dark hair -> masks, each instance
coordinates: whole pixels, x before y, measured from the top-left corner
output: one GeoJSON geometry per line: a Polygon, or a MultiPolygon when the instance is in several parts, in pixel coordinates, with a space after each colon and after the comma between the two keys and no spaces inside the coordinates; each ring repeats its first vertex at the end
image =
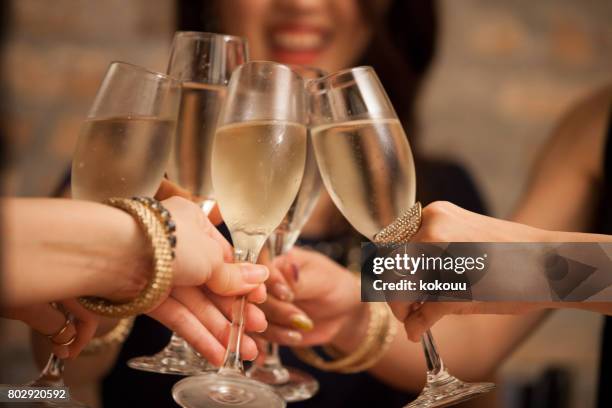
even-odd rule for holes
{"type": "MultiPolygon", "coordinates": [[[[404,126],[409,138],[413,142],[418,129],[415,113],[416,100],[423,81],[434,57],[437,37],[438,22],[436,0],[393,0],[387,12],[383,16],[377,11],[370,0],[359,0],[361,11],[365,18],[372,24],[374,32],[373,38],[358,65],[372,65],[380,78],[404,126]]],[[[217,30],[216,24],[215,2],[198,0],[177,0],[177,26],[178,30],[211,31],[217,30]]]]}
{"type": "Polygon", "coordinates": [[[360,0],[362,12],[369,18],[374,28],[374,34],[372,40],[359,64],[373,66],[381,80],[397,113],[401,120],[409,138],[413,142],[418,129],[418,124],[415,115],[415,105],[420,90],[435,54],[438,26],[437,10],[435,0],[394,0],[385,16],[377,16],[372,7],[372,2],[367,0],[360,0]]]}

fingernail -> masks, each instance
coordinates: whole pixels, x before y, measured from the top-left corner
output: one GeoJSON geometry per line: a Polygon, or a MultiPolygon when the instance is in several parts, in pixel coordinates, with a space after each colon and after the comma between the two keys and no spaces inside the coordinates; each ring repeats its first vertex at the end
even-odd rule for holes
{"type": "Polygon", "coordinates": [[[299,270],[298,266],[294,263],[291,263],[290,265],[293,278],[294,282],[298,282],[299,278],[299,270]]]}
{"type": "Polygon", "coordinates": [[[296,345],[301,343],[303,339],[303,338],[302,334],[296,331],[287,331],[285,335],[287,339],[287,343],[294,344],[296,345]]]}
{"type": "Polygon", "coordinates": [[[271,291],[274,295],[276,297],[280,300],[288,302],[292,302],[294,298],[294,295],[290,288],[286,285],[282,283],[276,283],[272,286],[271,291]]]}
{"type": "Polygon", "coordinates": [[[314,328],[314,324],[312,320],[305,315],[303,314],[295,314],[291,316],[291,323],[295,328],[300,329],[305,331],[309,331],[313,329],[314,328]]]}
{"type": "Polygon", "coordinates": [[[254,284],[263,283],[267,279],[268,275],[268,270],[265,266],[261,265],[245,263],[241,265],[241,271],[243,279],[246,283],[254,284]]]}

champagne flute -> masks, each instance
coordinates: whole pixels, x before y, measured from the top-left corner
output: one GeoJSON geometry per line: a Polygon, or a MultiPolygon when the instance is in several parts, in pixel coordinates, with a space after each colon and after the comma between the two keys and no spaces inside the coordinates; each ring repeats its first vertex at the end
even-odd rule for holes
{"type": "MultiPolygon", "coordinates": [[[[372,67],[359,67],[338,72],[318,80],[309,81],[308,88],[313,109],[313,122],[312,136],[317,160],[324,184],[335,204],[356,230],[372,240],[377,233],[411,208],[415,202],[415,174],[413,158],[406,136],[390,102],[372,67]]],[[[442,407],[455,404],[489,391],[495,387],[492,383],[465,383],[449,374],[437,351],[431,332],[427,331],[421,339],[427,364],[427,382],[422,394],[406,408],[442,407]]]]}
{"type": "MultiPolygon", "coordinates": [[[[312,212],[319,197],[322,183],[316,162],[309,130],[304,175],[296,197],[285,217],[267,241],[272,256],[279,256],[289,251],[293,247],[299,236],[302,228],[312,212]]],[[[267,341],[263,365],[255,364],[247,371],[247,376],[270,385],[288,402],[295,402],[308,399],[315,395],[319,388],[319,384],[317,380],[307,373],[295,368],[284,366],[281,361],[278,344],[267,341]]],[[[291,68],[307,80],[323,77],[325,73],[321,70],[314,67],[291,65],[291,68]]]]}
{"type": "MultiPolygon", "coordinates": [[[[129,197],[135,195],[153,195],[160,184],[170,151],[177,113],[179,90],[178,83],[165,75],[149,71],[137,66],[121,62],[112,62],[109,67],[80,133],[72,165],[72,198],[100,201],[110,197],[129,197]]],[[[52,353],[39,378],[26,386],[34,387],[65,387],[63,380],[64,361],[52,353]]],[[[34,406],[54,408],[82,408],[87,406],[73,399],[38,402],[34,406]]]]}
{"type": "MultiPolygon", "coordinates": [[[[168,178],[188,191],[193,195],[204,212],[208,215],[215,203],[211,175],[210,163],[215,130],[221,106],[225,97],[230,76],[234,69],[248,60],[247,40],[239,37],[211,33],[195,32],[177,32],[174,37],[167,72],[171,76],[181,82],[181,96],[176,135],[167,171],[168,178]]],[[[173,333],[169,344],[160,352],[152,356],[146,356],[129,359],[128,364],[131,368],[152,372],[183,375],[192,375],[216,369],[204,359],[181,337],[173,333]]]]}
{"type": "Polygon", "coordinates": [[[178,81],[164,74],[150,71],[138,66],[123,62],[112,62],[109,67],[80,133],[72,163],[71,192],[74,199],[101,201],[114,197],[153,196],[159,187],[166,168],[173,142],[179,103],[180,89],[178,81]]]}
{"type": "MultiPolygon", "coordinates": [[[[221,212],[232,236],[235,261],[256,263],[260,251],[269,235],[281,222],[295,198],[303,176],[306,154],[307,134],[304,108],[305,92],[302,79],[287,66],[271,62],[256,61],[244,64],[233,73],[228,88],[228,94],[222,110],[213,148],[212,169],[213,184],[221,212]]],[[[241,295],[234,304],[231,329],[224,363],[217,373],[189,377],[178,382],[173,388],[173,397],[180,406],[188,408],[242,406],[254,408],[281,408],[287,404],[270,386],[245,376],[239,350],[243,330],[245,297],[241,295]]]]}

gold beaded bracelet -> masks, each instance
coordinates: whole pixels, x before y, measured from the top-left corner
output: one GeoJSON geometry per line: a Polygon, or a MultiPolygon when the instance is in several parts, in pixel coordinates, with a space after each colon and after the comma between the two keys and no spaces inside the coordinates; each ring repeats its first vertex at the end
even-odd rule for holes
{"type": "Polygon", "coordinates": [[[324,371],[332,371],[344,373],[354,373],[366,370],[375,365],[386,352],[395,335],[397,329],[391,318],[391,311],[385,303],[369,303],[370,316],[368,327],[364,341],[360,345],[354,352],[346,356],[341,356],[341,353],[334,349],[326,348],[326,353],[332,356],[339,357],[335,360],[329,361],[317,354],[315,350],[311,348],[292,348],[292,350],[297,357],[303,361],[315,367],[324,371]]]}
{"type": "Polygon", "coordinates": [[[122,344],[131,332],[135,318],[127,318],[121,319],[113,329],[101,336],[95,337],[86,345],[81,354],[84,355],[93,355],[105,351],[113,346],[122,344]]]}
{"type": "Polygon", "coordinates": [[[176,241],[174,234],[174,224],[170,218],[169,212],[156,200],[145,198],[128,199],[124,198],[111,198],[104,202],[107,204],[125,211],[134,217],[145,234],[153,250],[153,266],[154,271],[147,285],[135,299],[121,304],[97,297],[82,297],[78,300],[83,307],[97,314],[108,317],[123,318],[137,315],[148,311],[157,304],[170,289],[172,280],[172,261],[174,257],[174,248],[176,241]]]}

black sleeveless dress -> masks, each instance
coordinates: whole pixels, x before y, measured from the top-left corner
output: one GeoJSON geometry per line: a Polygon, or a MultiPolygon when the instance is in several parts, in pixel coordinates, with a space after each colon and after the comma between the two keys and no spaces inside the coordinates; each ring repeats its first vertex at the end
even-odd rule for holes
{"type": "MultiPolygon", "coordinates": [[[[607,134],[606,148],[604,154],[604,184],[599,208],[600,214],[598,225],[598,232],[609,235],[612,234],[612,107],[611,105],[607,134]]],[[[612,317],[608,316],[605,319],[601,349],[600,378],[598,396],[598,408],[607,408],[612,407],[612,317]]]]}

